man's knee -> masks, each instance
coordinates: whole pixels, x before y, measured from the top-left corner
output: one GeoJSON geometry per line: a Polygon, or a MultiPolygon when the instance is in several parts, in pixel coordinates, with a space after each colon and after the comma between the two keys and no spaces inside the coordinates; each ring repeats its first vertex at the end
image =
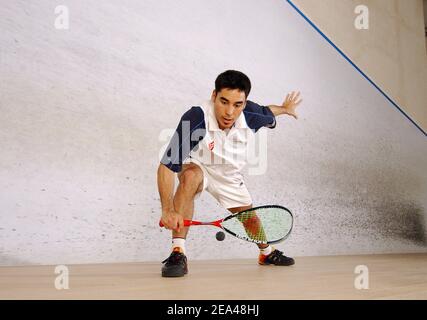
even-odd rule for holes
{"type": "Polygon", "coordinates": [[[203,181],[203,173],[201,169],[196,166],[192,166],[184,170],[179,176],[180,185],[181,184],[182,184],[184,188],[193,189],[198,190],[200,185],[203,181]]]}
{"type": "Polygon", "coordinates": [[[253,208],[252,204],[251,204],[247,206],[236,207],[232,208],[228,208],[229,211],[234,214],[235,213],[237,213],[243,211],[248,210],[253,208]]]}

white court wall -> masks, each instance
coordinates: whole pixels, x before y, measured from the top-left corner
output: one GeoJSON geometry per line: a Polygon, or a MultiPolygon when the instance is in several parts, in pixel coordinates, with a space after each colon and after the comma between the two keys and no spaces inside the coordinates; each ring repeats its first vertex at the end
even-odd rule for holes
{"type": "MultiPolygon", "coordinates": [[[[253,89],[249,98],[261,104],[280,104],[289,91],[300,90],[304,100],[298,111],[300,118],[280,117],[276,130],[264,131],[268,139],[268,167],[263,175],[247,175],[246,180],[256,205],[271,203],[281,204],[292,210],[296,217],[294,232],[287,241],[276,246],[291,256],[403,252],[426,252],[427,166],[427,138],[347,62],[286,2],[281,0],[251,1],[246,0],[205,2],[195,0],[171,1],[75,1],[66,3],[70,13],[70,30],[54,29],[56,1],[3,1],[0,7],[0,115],[0,265],[152,261],[159,261],[168,255],[170,242],[169,234],[158,227],[160,205],[156,182],[159,150],[166,142],[159,140],[163,130],[175,128],[179,118],[189,107],[209,98],[217,75],[227,69],[242,70],[252,79],[253,89]]],[[[191,229],[187,243],[189,259],[257,258],[257,249],[252,245],[229,237],[221,244],[214,239],[215,230],[210,228],[191,229]]],[[[196,218],[214,220],[226,213],[205,193],[196,204],[196,218]]]]}
{"type": "Polygon", "coordinates": [[[427,56],[424,15],[427,19],[427,2],[422,0],[366,0],[362,2],[358,0],[293,0],[292,2],[307,16],[366,74],[402,108],[423,130],[427,133],[427,56]],[[354,8],[363,4],[368,10],[368,15],[369,29],[357,30],[354,25],[357,15],[354,8]]]}

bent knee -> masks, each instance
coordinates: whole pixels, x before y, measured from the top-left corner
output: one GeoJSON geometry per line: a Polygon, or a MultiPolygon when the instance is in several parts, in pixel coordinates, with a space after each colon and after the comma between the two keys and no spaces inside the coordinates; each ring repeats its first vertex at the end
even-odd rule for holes
{"type": "Polygon", "coordinates": [[[198,187],[201,183],[203,180],[203,173],[201,169],[196,166],[195,166],[188,168],[180,174],[179,179],[180,183],[185,185],[187,186],[198,187]]]}

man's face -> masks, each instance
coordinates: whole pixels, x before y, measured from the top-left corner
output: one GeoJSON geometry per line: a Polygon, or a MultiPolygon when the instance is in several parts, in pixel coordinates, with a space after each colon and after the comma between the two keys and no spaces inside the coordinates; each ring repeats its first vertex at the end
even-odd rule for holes
{"type": "Polygon", "coordinates": [[[229,89],[223,88],[219,92],[213,91],[211,99],[214,104],[215,115],[218,123],[219,128],[223,130],[229,128],[231,128],[245,107],[246,103],[246,97],[245,92],[237,89],[229,89]]]}

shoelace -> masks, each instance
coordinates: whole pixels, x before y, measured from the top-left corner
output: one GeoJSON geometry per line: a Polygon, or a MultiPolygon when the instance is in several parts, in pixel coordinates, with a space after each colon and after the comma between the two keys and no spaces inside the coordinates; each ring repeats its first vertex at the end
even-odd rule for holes
{"type": "Polygon", "coordinates": [[[183,259],[183,254],[178,252],[172,252],[170,256],[163,261],[161,262],[163,263],[167,262],[168,263],[181,262],[179,261],[183,259]]]}
{"type": "Polygon", "coordinates": [[[282,257],[284,258],[288,258],[282,254],[284,253],[280,251],[276,249],[277,250],[274,250],[270,257],[273,262],[277,261],[279,258],[279,261],[282,257]]]}

